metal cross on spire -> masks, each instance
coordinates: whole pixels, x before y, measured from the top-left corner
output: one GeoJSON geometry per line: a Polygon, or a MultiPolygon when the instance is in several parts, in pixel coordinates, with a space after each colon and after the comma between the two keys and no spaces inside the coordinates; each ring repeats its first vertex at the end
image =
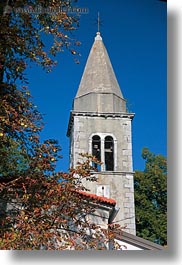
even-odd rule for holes
{"type": "Polygon", "coordinates": [[[103,25],[102,20],[100,18],[100,14],[98,11],[98,15],[96,20],[95,18],[95,23],[93,24],[97,24],[97,32],[100,33],[101,26],[103,25]]]}
{"type": "Polygon", "coordinates": [[[98,32],[100,32],[100,26],[101,24],[99,11],[98,14],[98,32]]]}

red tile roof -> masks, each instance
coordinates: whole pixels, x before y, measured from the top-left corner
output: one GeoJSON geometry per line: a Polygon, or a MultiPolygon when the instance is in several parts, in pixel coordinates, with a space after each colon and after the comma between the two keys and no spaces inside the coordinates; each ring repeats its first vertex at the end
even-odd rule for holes
{"type": "MultiPolygon", "coordinates": [[[[103,196],[98,196],[94,194],[93,194],[78,190],[77,191],[75,190],[71,190],[78,193],[79,193],[79,194],[97,201],[101,203],[104,203],[109,204],[114,206],[116,205],[116,201],[113,199],[108,198],[103,196]]],[[[5,183],[12,180],[13,179],[7,179],[0,177],[0,183],[5,183]]]]}
{"type": "Polygon", "coordinates": [[[95,200],[102,203],[106,203],[114,206],[116,205],[116,201],[113,199],[108,198],[103,196],[98,196],[94,194],[89,193],[82,191],[77,191],[77,192],[85,197],[87,197],[95,200]]]}

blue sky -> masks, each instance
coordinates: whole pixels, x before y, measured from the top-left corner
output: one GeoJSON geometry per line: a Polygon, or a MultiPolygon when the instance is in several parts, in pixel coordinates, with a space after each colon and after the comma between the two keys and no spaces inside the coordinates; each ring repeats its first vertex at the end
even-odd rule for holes
{"type": "Polygon", "coordinates": [[[138,169],[143,170],[144,166],[144,162],[141,156],[142,147],[147,147],[156,154],[162,154],[166,156],[167,150],[167,68],[167,43],[166,39],[167,31],[167,22],[166,3],[155,0],[80,0],[77,4],[78,7],[88,7],[88,14],[81,14],[80,23],[80,27],[75,31],[74,35],[82,44],[79,49],[81,55],[80,60],[80,64],[74,64],[73,55],[69,55],[68,52],[62,53],[57,56],[58,64],[49,75],[39,68],[34,66],[28,70],[29,88],[33,97],[33,102],[38,106],[38,110],[44,114],[45,127],[41,134],[41,139],[57,139],[62,147],[62,154],[63,158],[58,162],[57,169],[67,171],[69,167],[69,140],[66,135],[70,111],[72,107],[72,102],[76,94],[89,52],[93,43],[97,30],[96,20],[98,11],[102,21],[101,34],[123,94],[128,103],[129,108],[135,115],[132,125],[134,170],[138,169]]]}

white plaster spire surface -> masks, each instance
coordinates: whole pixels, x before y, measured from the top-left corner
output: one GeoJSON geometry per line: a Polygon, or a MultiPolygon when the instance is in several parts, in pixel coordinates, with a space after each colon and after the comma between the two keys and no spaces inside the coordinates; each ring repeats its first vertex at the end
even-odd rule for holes
{"type": "Polygon", "coordinates": [[[75,99],[75,105],[74,103],[76,109],[82,111],[82,104],[85,111],[116,112],[125,112],[125,102],[119,85],[114,72],[109,56],[103,42],[100,32],[97,32],[95,39],[89,54],[83,74],[81,80],[75,99]],[[90,105],[87,110],[87,104],[90,105]],[[107,108],[103,107],[107,104],[107,108]],[[78,100],[82,98],[82,101],[78,100]]]}
{"type": "Polygon", "coordinates": [[[100,32],[97,32],[94,42],[89,55],[79,87],[76,97],[82,96],[91,92],[99,93],[111,93],[115,94],[120,97],[123,98],[121,91],[111,64],[108,54],[101,37],[100,32]]]}

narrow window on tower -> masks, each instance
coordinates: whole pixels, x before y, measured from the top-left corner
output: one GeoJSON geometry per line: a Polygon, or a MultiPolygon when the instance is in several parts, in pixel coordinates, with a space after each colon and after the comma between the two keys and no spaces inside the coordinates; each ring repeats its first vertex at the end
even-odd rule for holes
{"type": "Polygon", "coordinates": [[[114,142],[112,137],[110,136],[106,136],[105,139],[104,147],[105,155],[105,170],[108,171],[114,171],[114,142]]]}
{"type": "MultiPolygon", "coordinates": [[[[100,136],[96,135],[95,134],[92,138],[92,155],[96,157],[100,162],[101,160],[101,141],[100,136]]],[[[95,163],[92,165],[100,171],[100,165],[97,164],[95,163]]]]}

